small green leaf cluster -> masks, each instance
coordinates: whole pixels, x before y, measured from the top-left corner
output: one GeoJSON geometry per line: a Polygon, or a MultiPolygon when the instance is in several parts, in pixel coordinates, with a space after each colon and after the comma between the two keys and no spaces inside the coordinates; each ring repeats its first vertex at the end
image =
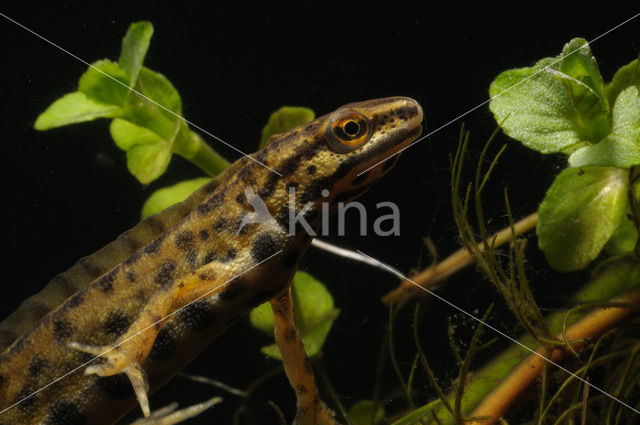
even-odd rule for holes
{"type": "Polygon", "coordinates": [[[203,167],[201,156],[216,156],[197,134],[193,133],[182,117],[182,101],[177,91],[165,76],[142,66],[154,31],[150,22],[139,22],[131,25],[122,42],[122,50],[117,63],[105,58],[94,62],[80,78],[77,91],[66,95],[52,103],[36,120],[35,129],[45,130],[66,125],[103,118],[111,118],[110,133],[117,146],[126,152],[128,169],[142,184],[148,184],[162,175],[167,168],[174,152],[192,160],[212,176],[218,173],[229,164],[220,157],[218,161],[213,160],[203,167]]]}
{"type": "Polygon", "coordinates": [[[571,271],[585,268],[606,247],[612,253],[618,254],[630,251],[636,245],[637,233],[634,225],[625,218],[630,209],[629,199],[635,199],[635,181],[628,176],[640,162],[640,77],[639,60],[635,60],[619,69],[609,83],[605,84],[588,44],[584,39],[576,38],[565,45],[561,54],[554,58],[544,58],[531,67],[509,70],[502,73],[491,83],[490,92],[491,98],[490,109],[506,134],[527,146],[544,154],[557,153],[567,154],[569,168],[560,173],[548,191],[539,209],[540,218],[537,227],[540,247],[550,265],[559,271],[571,271]]]}

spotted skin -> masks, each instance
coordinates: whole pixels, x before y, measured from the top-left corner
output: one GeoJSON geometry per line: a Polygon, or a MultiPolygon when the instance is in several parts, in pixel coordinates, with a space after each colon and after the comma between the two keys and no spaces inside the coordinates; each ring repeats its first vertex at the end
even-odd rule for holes
{"type": "Polygon", "coordinates": [[[308,202],[312,204],[305,215],[313,228],[320,224],[321,202],[328,202],[333,210],[338,199],[352,198],[366,191],[389,167],[376,167],[359,177],[359,173],[418,138],[423,113],[417,103],[409,98],[395,97],[349,104],[306,125],[272,137],[262,149],[251,156],[282,174],[278,175],[245,156],[182,203],[144,221],[96,253],[83,259],[27,301],[0,326],[0,411],[0,424],[112,424],[140,401],[144,410],[146,378],[151,390],[160,387],[242,314],[270,298],[276,315],[276,339],[283,353],[285,370],[298,398],[297,424],[336,424],[318,396],[313,374],[293,319],[289,286],[299,260],[312,239],[305,231],[288,235],[289,188],[297,189],[292,214],[299,214],[308,202]],[[261,198],[279,226],[251,223],[239,230],[243,217],[254,211],[245,196],[248,187],[261,198]],[[343,133],[351,129],[343,121],[355,114],[362,124],[357,135],[343,133]],[[351,140],[347,152],[335,135],[334,126],[351,140]],[[102,354],[101,358],[85,365],[93,356],[87,353],[102,354]],[[53,381],[75,369],[79,370],[50,385],[53,381]],[[359,140],[363,129],[368,132],[364,141],[359,140]]]}

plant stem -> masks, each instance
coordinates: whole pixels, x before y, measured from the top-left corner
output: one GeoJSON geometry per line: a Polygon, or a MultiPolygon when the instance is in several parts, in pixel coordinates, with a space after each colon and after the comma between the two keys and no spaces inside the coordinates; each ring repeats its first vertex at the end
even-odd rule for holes
{"type": "MultiPolygon", "coordinates": [[[[522,362],[477,406],[471,414],[472,417],[486,417],[486,419],[467,422],[471,424],[491,425],[499,422],[500,418],[506,414],[509,408],[513,406],[526,390],[533,385],[544,368],[547,347],[540,347],[522,362]]],[[[634,288],[623,295],[612,300],[612,302],[629,303],[628,307],[616,307],[599,309],[587,315],[568,329],[566,335],[572,343],[573,349],[577,351],[583,348],[606,331],[620,323],[631,316],[640,300],[640,288],[634,288]]],[[[567,348],[553,350],[549,358],[555,363],[563,362],[571,353],[567,348]]]]}
{"type": "Polygon", "coordinates": [[[182,156],[186,159],[192,162],[210,176],[213,177],[217,175],[227,168],[231,163],[215,151],[196,133],[190,130],[185,123],[181,123],[181,127],[178,135],[175,140],[173,148],[174,152],[182,156]]]}
{"type": "MultiPolygon", "coordinates": [[[[493,358],[490,362],[481,368],[473,372],[469,380],[466,384],[466,390],[462,400],[461,412],[467,416],[486,399],[498,397],[492,393],[498,386],[504,386],[504,381],[532,352],[524,350],[520,345],[514,344],[493,358]]],[[[592,303],[608,301],[640,283],[640,264],[631,257],[608,265],[598,275],[573,296],[574,301],[582,303],[592,303]]],[[[429,403],[417,409],[398,421],[394,425],[414,423],[407,418],[417,419],[424,416],[428,419],[433,414],[443,425],[454,425],[455,421],[449,411],[440,403],[429,403]]],[[[599,320],[605,320],[600,323],[596,320],[592,329],[601,332],[616,324],[612,322],[607,323],[601,312],[606,316],[607,312],[618,310],[626,310],[629,314],[632,309],[608,309],[595,311],[588,316],[573,314],[569,319],[569,323],[575,323],[581,317],[587,317],[600,313],[599,320]]],[[[559,311],[548,315],[545,321],[551,333],[562,332],[566,311],[559,311]]],[[[520,343],[532,350],[537,350],[540,346],[533,337],[527,334],[519,339],[520,343]]],[[[572,341],[575,337],[571,330],[576,328],[570,327],[565,334],[572,341]]],[[[633,289],[635,296],[639,298],[635,303],[640,304],[640,289],[633,289]]],[[[452,402],[455,393],[450,393],[446,398],[452,402]]],[[[536,354],[530,356],[539,358],[536,354]]],[[[574,342],[573,347],[578,347],[574,342]]],[[[477,411],[472,415],[478,415],[477,411]]]]}
{"type": "MultiPolygon", "coordinates": [[[[427,289],[432,288],[439,282],[467,266],[473,263],[473,258],[467,249],[461,248],[442,261],[429,267],[410,279],[414,282],[427,289]]],[[[386,304],[398,302],[407,302],[414,294],[423,293],[416,288],[414,283],[407,281],[403,281],[399,287],[385,295],[382,299],[386,304]]],[[[538,213],[533,213],[514,224],[514,231],[516,236],[521,234],[535,227],[537,223],[538,217],[538,213]]],[[[501,230],[489,238],[488,240],[495,238],[494,248],[499,246],[511,240],[512,236],[512,230],[510,226],[501,230]]],[[[480,242],[477,249],[481,252],[485,249],[484,243],[480,242]]]]}

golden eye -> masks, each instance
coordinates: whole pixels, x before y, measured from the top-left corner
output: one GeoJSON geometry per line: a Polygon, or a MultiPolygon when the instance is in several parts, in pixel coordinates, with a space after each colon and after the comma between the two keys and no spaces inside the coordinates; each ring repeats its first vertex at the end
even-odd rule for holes
{"type": "Polygon", "coordinates": [[[331,120],[326,131],[326,137],[331,148],[337,152],[342,153],[346,153],[354,150],[368,141],[371,136],[371,127],[366,117],[358,112],[352,111],[346,111],[341,113],[331,120]]]}

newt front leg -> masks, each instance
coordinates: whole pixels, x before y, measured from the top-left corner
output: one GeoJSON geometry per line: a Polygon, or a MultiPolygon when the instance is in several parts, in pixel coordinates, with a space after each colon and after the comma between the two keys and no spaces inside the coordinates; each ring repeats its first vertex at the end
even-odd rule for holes
{"type": "Polygon", "coordinates": [[[310,361],[306,354],[301,336],[296,325],[291,294],[291,286],[287,285],[283,291],[271,300],[271,304],[274,315],[274,329],[275,339],[282,355],[285,372],[296,393],[297,401],[297,413],[293,425],[339,425],[333,416],[335,414],[320,400],[310,361]]]}
{"type": "Polygon", "coordinates": [[[144,370],[141,365],[149,353],[164,322],[175,313],[191,302],[204,296],[212,295],[220,291],[233,280],[222,277],[218,277],[210,270],[203,268],[181,279],[168,282],[154,294],[137,318],[126,331],[114,344],[107,346],[94,346],[73,342],[69,343],[69,347],[105,359],[104,363],[91,365],[85,369],[85,374],[96,374],[103,377],[110,376],[120,373],[126,373],[134,389],[137,398],[145,417],[150,416],[150,411],[147,393],[149,387],[144,370]]]}

